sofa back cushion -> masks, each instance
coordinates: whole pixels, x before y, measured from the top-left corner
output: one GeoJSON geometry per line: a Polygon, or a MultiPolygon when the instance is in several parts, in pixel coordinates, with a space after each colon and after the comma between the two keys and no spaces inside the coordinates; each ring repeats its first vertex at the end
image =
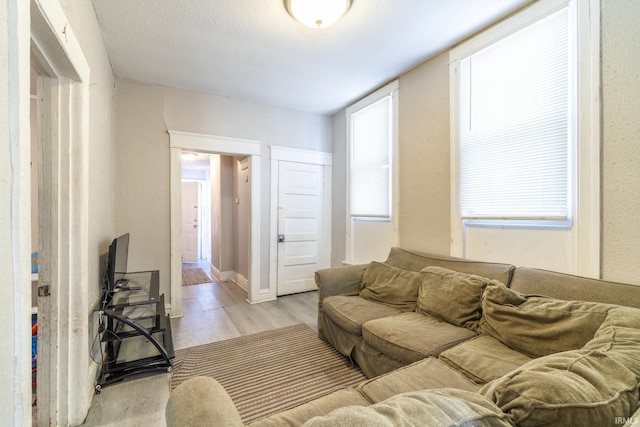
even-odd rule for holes
{"type": "Polygon", "coordinates": [[[611,282],[538,269],[518,267],[514,272],[510,288],[519,292],[527,294],[537,294],[560,299],[599,302],[640,308],[640,286],[629,284],[611,282]]]}
{"type": "Polygon", "coordinates": [[[592,339],[613,306],[605,304],[576,301],[568,301],[530,295],[525,295],[508,288],[497,282],[491,282],[484,291],[482,303],[482,313],[477,332],[489,335],[515,350],[535,358],[563,351],[582,348],[588,341],[592,339]]]}
{"type": "Polygon", "coordinates": [[[479,392],[493,401],[508,414],[513,423],[521,426],[560,425],[584,425],[613,426],[622,424],[637,409],[640,383],[640,310],[621,306],[610,306],[608,314],[593,338],[580,349],[553,354],[533,360],[508,374],[484,386],[479,392]]]}
{"type": "Polygon", "coordinates": [[[408,271],[383,263],[373,262],[366,269],[361,282],[361,290],[359,296],[369,300],[389,305],[404,311],[410,311],[415,310],[418,293],[418,288],[420,281],[420,276],[418,272],[408,271]]]}
{"type": "Polygon", "coordinates": [[[446,322],[475,331],[481,316],[481,300],[483,292],[491,280],[480,276],[458,272],[439,267],[432,266],[422,269],[420,273],[420,283],[416,310],[424,314],[428,314],[446,322]]]}
{"type": "Polygon", "coordinates": [[[436,266],[455,271],[478,275],[484,277],[491,279],[495,279],[507,285],[509,285],[515,267],[510,264],[493,263],[485,262],[472,261],[464,259],[440,255],[425,254],[406,250],[395,247],[390,250],[389,255],[385,263],[405,270],[414,271],[419,271],[426,267],[432,266],[436,266]]]}

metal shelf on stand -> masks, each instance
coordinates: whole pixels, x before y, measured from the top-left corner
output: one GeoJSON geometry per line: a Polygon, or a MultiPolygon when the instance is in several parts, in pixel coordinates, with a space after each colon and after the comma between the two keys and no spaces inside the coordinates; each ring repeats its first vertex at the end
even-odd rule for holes
{"type": "Polygon", "coordinates": [[[99,394],[102,388],[112,384],[161,372],[170,372],[172,368],[172,360],[175,356],[172,338],[170,317],[164,312],[164,295],[159,293],[159,271],[154,271],[127,273],[124,277],[127,285],[104,296],[105,303],[100,312],[103,328],[101,340],[104,345],[103,364],[94,389],[99,394]]]}

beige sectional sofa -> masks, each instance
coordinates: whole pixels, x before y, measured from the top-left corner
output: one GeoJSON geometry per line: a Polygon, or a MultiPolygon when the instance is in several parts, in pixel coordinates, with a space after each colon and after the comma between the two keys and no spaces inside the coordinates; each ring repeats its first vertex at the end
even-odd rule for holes
{"type": "MultiPolygon", "coordinates": [[[[319,335],[360,366],[369,379],[356,387],[339,390],[308,403],[255,422],[253,426],[308,425],[482,425],[608,425],[615,426],[640,424],[640,287],[503,264],[479,262],[417,253],[394,247],[385,262],[320,270],[316,273],[319,295],[318,325],[319,335]]],[[[241,425],[240,419],[223,389],[212,379],[198,378],[184,383],[174,391],[167,407],[168,425],[227,425],[241,425]]]]}

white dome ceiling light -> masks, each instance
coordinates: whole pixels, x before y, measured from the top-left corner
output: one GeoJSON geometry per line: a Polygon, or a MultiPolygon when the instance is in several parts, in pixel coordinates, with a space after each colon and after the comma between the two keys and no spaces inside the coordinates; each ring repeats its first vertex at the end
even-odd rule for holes
{"type": "Polygon", "coordinates": [[[335,23],[343,16],[347,13],[351,6],[353,0],[284,0],[285,7],[290,15],[304,25],[311,28],[318,29],[325,28],[335,23]]]}

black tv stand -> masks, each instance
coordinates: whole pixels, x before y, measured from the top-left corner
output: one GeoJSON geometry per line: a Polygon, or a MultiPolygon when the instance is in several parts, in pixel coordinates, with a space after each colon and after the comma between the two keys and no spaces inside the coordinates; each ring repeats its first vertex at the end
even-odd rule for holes
{"type": "Polygon", "coordinates": [[[101,341],[104,346],[103,360],[100,374],[95,386],[96,393],[100,393],[103,387],[127,380],[162,372],[171,372],[172,360],[175,356],[171,332],[170,317],[164,312],[164,295],[159,293],[159,271],[126,273],[126,287],[121,287],[105,293],[100,311],[102,332],[101,341]]]}

